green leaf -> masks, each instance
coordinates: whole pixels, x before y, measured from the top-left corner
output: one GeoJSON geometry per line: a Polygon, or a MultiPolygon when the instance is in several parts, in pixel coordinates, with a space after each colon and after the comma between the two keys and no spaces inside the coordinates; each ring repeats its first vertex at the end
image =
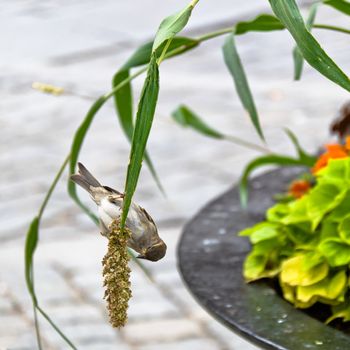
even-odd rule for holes
{"type": "Polygon", "coordinates": [[[312,229],[314,231],[323,218],[325,214],[329,212],[337,206],[342,201],[346,194],[346,190],[340,190],[337,186],[327,183],[318,183],[318,185],[312,189],[309,193],[307,197],[307,211],[308,215],[311,220],[312,224],[312,229]]]}
{"type": "Polygon", "coordinates": [[[218,139],[223,139],[224,135],[217,131],[212,128],[207,124],[197,115],[186,106],[181,104],[176,110],[172,112],[172,116],[175,121],[179,124],[184,127],[190,127],[202,134],[206,136],[212,137],[218,139]]]}
{"type": "Polygon", "coordinates": [[[246,258],[244,262],[244,267],[243,272],[245,280],[250,281],[252,281],[258,279],[264,271],[268,260],[268,258],[266,255],[262,255],[254,253],[250,253],[246,258]]]}
{"type": "Polygon", "coordinates": [[[349,213],[350,213],[350,192],[348,191],[344,198],[336,208],[329,214],[328,219],[328,220],[332,222],[337,223],[341,222],[345,216],[349,213]]]}
{"type": "Polygon", "coordinates": [[[350,2],[343,0],[324,0],[324,4],[332,7],[339,11],[340,11],[347,15],[350,15],[350,2]]]}
{"type": "Polygon", "coordinates": [[[350,214],[346,215],[348,216],[345,216],[339,225],[339,232],[340,236],[346,243],[350,244],[350,214]]]}
{"type": "MultiPolygon", "coordinates": [[[[118,72],[114,75],[112,83],[113,89],[116,89],[118,85],[125,81],[129,81],[126,83],[114,93],[114,99],[116,111],[122,128],[129,141],[131,141],[134,129],[133,120],[133,108],[132,87],[130,79],[130,69],[139,66],[144,65],[149,63],[152,52],[153,41],[145,44],[138,48],[126,62],[118,72]]],[[[168,49],[169,53],[182,47],[184,48],[181,53],[193,48],[199,44],[198,40],[182,37],[178,37],[173,39],[168,49]]],[[[149,155],[146,150],[144,157],[145,157],[145,161],[150,171],[160,190],[164,193],[164,191],[149,155]]],[[[159,56],[165,45],[163,44],[157,49],[157,54],[159,56]]]]}
{"type": "Polygon", "coordinates": [[[239,185],[241,203],[243,207],[247,207],[248,193],[248,179],[251,173],[256,169],[262,166],[271,165],[287,166],[306,165],[302,160],[297,159],[286,156],[283,156],[275,154],[270,154],[272,155],[268,155],[256,158],[247,165],[244,170],[240,182],[240,187],[239,185]]]}
{"type": "Polygon", "coordinates": [[[293,37],[297,44],[305,60],[313,67],[330,80],[339,85],[348,91],[350,91],[350,81],[348,77],[325,52],[316,40],[308,30],[305,25],[295,0],[269,0],[272,8],[275,14],[286,27],[293,37]]]}
{"type": "Polygon", "coordinates": [[[350,183],[350,158],[344,158],[340,159],[330,159],[326,167],[317,172],[317,177],[327,180],[327,182],[331,182],[335,184],[338,184],[340,188],[344,188],[345,182],[348,186],[350,183]]]}
{"type": "Polygon", "coordinates": [[[253,31],[257,31],[261,32],[268,31],[282,30],[285,29],[284,25],[281,23],[279,19],[274,16],[266,14],[263,14],[258,16],[254,19],[250,21],[244,21],[237,23],[235,33],[237,35],[245,34],[245,33],[253,31]]]}
{"type": "Polygon", "coordinates": [[[328,265],[324,262],[310,268],[305,268],[305,259],[308,258],[304,255],[299,255],[286,260],[282,264],[282,268],[280,277],[282,282],[287,284],[291,286],[308,286],[318,282],[325,278],[327,276],[329,269],[328,265]]]}
{"type": "Polygon", "coordinates": [[[321,242],[318,248],[319,250],[325,257],[329,261],[330,266],[334,267],[346,265],[350,263],[350,245],[349,245],[338,238],[331,238],[322,242],[321,242]]]}
{"type": "Polygon", "coordinates": [[[39,218],[35,217],[32,221],[29,228],[26,236],[25,249],[25,278],[28,290],[32,298],[34,306],[38,305],[37,304],[37,298],[35,294],[34,287],[34,283],[32,274],[33,264],[33,258],[35,250],[37,246],[38,240],[39,218]]]}
{"type": "Polygon", "coordinates": [[[122,217],[121,220],[121,227],[124,227],[127,216],[133,195],[135,191],[142,166],[142,162],[148,138],[152,125],[157,101],[159,90],[159,75],[156,55],[153,55],[149,65],[146,79],[144,84],[139,103],[136,118],[135,129],[133,135],[130,155],[130,159],[127,172],[125,188],[124,194],[125,193],[122,217]]]}
{"type": "Polygon", "coordinates": [[[296,136],[290,129],[286,128],[285,127],[285,131],[288,136],[295,147],[296,148],[299,159],[306,165],[310,166],[310,167],[314,166],[315,163],[317,159],[316,157],[309,154],[302,148],[296,136]]]}
{"type": "Polygon", "coordinates": [[[289,206],[289,214],[284,217],[281,220],[282,223],[287,225],[294,224],[306,223],[310,221],[307,210],[307,198],[308,197],[304,196],[303,197],[288,204],[289,206]]]}
{"type": "Polygon", "coordinates": [[[265,140],[263,134],[260,124],[258,115],[252,95],[249,86],[243,66],[235,45],[234,37],[234,33],[231,33],[225,41],[223,48],[223,53],[225,62],[227,67],[231,74],[239,97],[244,107],[249,114],[251,120],[255,128],[261,139],[265,140]]]}
{"type": "Polygon", "coordinates": [[[266,217],[268,221],[273,222],[277,222],[277,223],[281,222],[281,219],[285,217],[289,212],[290,211],[289,208],[288,204],[282,203],[277,203],[266,211],[266,217]]]}
{"type": "MultiPolygon", "coordinates": [[[[77,130],[74,136],[70,154],[70,163],[69,167],[70,171],[70,175],[74,174],[76,166],[82,145],[86,135],[93,120],[95,116],[100,109],[110,96],[106,95],[99,97],[91,107],[88,112],[83,121],[77,130]]],[[[77,194],[76,186],[74,182],[68,180],[68,193],[78,206],[82,208],[85,213],[92,219],[92,221],[98,224],[98,218],[90,210],[90,209],[83,204],[77,194]]]]}
{"type": "Polygon", "coordinates": [[[334,319],[341,318],[343,322],[347,322],[350,321],[350,300],[345,300],[347,301],[339,305],[332,307],[332,311],[333,315],[326,320],[326,324],[327,324],[334,320],[334,319]]]}
{"type": "Polygon", "coordinates": [[[178,34],[187,24],[192,12],[193,7],[192,3],[178,13],[169,16],[164,19],[161,23],[156,34],[153,44],[152,48],[152,52],[154,52],[164,43],[170,39],[170,40],[174,38],[176,34],[178,34]]]}
{"type": "MultiPolygon", "coordinates": [[[[302,73],[304,60],[302,54],[297,46],[296,46],[293,51],[294,65],[294,80],[300,80],[302,73]]],[[[314,23],[319,3],[314,3],[310,8],[308,17],[306,23],[306,27],[310,32],[314,23]]]]}
{"type": "Polygon", "coordinates": [[[346,287],[347,278],[344,270],[337,272],[337,274],[331,278],[326,278],[319,282],[308,286],[297,286],[296,298],[301,302],[306,303],[313,304],[321,298],[323,303],[327,303],[327,301],[333,302],[340,296],[344,294],[346,287]]]}

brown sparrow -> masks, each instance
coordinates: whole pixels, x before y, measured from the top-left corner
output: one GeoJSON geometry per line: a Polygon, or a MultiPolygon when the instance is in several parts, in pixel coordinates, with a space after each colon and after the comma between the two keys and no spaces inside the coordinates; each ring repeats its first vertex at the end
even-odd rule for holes
{"type": "MultiPolygon", "coordinates": [[[[163,240],[159,237],[156,225],[150,215],[140,206],[132,201],[128,214],[126,222],[126,226],[131,232],[131,236],[128,242],[128,246],[139,253],[138,258],[146,259],[152,261],[157,261],[164,257],[166,252],[167,247],[163,240]]],[[[100,223],[101,234],[108,237],[109,227],[114,220],[119,220],[121,215],[124,195],[118,191],[106,186],[102,186],[88,170],[80,163],[78,163],[78,174],[71,175],[71,180],[86,190],[90,195],[93,201],[97,204],[100,223]]]]}

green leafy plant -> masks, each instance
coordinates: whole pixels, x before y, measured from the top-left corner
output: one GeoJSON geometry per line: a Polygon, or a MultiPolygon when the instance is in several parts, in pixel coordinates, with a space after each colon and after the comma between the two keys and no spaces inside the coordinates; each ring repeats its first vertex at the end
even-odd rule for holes
{"type": "MultiPolygon", "coordinates": [[[[28,229],[25,250],[25,274],[28,290],[32,299],[39,350],[42,349],[37,313],[41,314],[63,338],[72,349],[76,348],[42,309],[35,292],[34,273],[34,254],[39,242],[40,223],[46,207],[55,188],[67,165],[71,175],[75,172],[80,152],[91,124],[100,110],[109,99],[114,99],[118,119],[126,136],[131,143],[130,160],[126,173],[124,206],[120,224],[123,231],[131,202],[136,189],[143,161],[145,161],[159,188],[163,189],[150,156],[146,151],[147,142],[153,123],[159,91],[159,68],[163,60],[183,54],[216,37],[227,35],[223,47],[224,60],[233,79],[236,90],[244,108],[248,113],[254,127],[262,140],[263,133],[258,112],[244,67],[234,40],[236,35],[244,35],[250,32],[261,32],[286,30],[294,37],[299,53],[294,55],[298,71],[297,78],[301,73],[302,57],[314,68],[331,81],[350,91],[350,81],[346,75],[325,52],[310,32],[311,27],[315,29],[330,30],[341,33],[350,34],[350,29],[309,21],[305,25],[295,0],[269,0],[274,15],[262,14],[250,20],[233,23],[230,27],[207,33],[197,38],[186,38],[177,36],[186,25],[198,0],[193,0],[190,4],[177,13],[164,19],[161,23],[153,41],[142,45],[116,72],[112,80],[112,89],[95,100],[75,133],[70,150],[58,172],[44,199],[43,203],[28,229]],[[147,73],[139,101],[135,120],[133,116],[133,99],[132,80],[143,74],[147,73]],[[141,67],[135,72],[131,72],[135,67],[141,67]]],[[[225,135],[212,129],[188,108],[180,106],[174,114],[174,118],[184,126],[188,126],[208,136],[233,142],[266,153],[263,157],[248,166],[242,178],[243,190],[247,193],[245,184],[251,171],[260,165],[273,164],[289,165],[294,164],[309,164],[310,158],[298,149],[298,158],[287,157],[271,153],[265,145],[260,146],[232,135],[225,135]]],[[[74,182],[68,182],[68,194],[96,224],[99,219],[84,204],[79,198],[74,182]]],[[[350,15],[349,2],[342,0],[327,0],[323,3],[346,15],[350,15]]],[[[58,95],[65,92],[60,89],[40,84],[35,86],[40,90],[58,95]]],[[[149,276],[147,269],[134,259],[149,276]]]]}
{"type": "Polygon", "coordinates": [[[278,278],[284,298],[299,308],[307,308],[318,302],[332,306],[332,315],[328,318],[327,323],[339,317],[346,321],[350,320],[349,298],[350,292],[348,280],[350,259],[350,157],[339,159],[331,159],[326,167],[316,173],[316,184],[309,192],[300,198],[292,200],[286,203],[278,203],[266,211],[266,220],[240,232],[240,236],[248,236],[252,244],[252,250],[245,260],[244,267],[244,278],[249,282],[263,278],[278,278]]]}

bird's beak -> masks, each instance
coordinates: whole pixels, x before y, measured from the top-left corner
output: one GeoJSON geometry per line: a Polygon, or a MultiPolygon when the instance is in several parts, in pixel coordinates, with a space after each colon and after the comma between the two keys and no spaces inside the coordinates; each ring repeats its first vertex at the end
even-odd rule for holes
{"type": "Polygon", "coordinates": [[[141,254],[136,257],[139,259],[148,259],[145,257],[146,256],[141,254]]]}

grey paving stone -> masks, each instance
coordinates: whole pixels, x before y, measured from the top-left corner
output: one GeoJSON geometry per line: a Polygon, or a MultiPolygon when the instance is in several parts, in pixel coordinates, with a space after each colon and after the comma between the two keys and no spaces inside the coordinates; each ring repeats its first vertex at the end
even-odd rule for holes
{"type": "Polygon", "coordinates": [[[156,345],[155,344],[138,347],[137,350],[175,350],[179,349],[184,350],[221,350],[220,346],[216,342],[211,339],[201,338],[203,339],[191,339],[183,341],[180,341],[172,343],[164,343],[156,345]]]}
{"type": "Polygon", "coordinates": [[[199,327],[195,322],[185,319],[180,318],[178,319],[150,320],[138,323],[128,324],[122,331],[127,341],[131,344],[140,345],[150,343],[156,344],[168,341],[172,341],[195,337],[203,336],[199,327]]]}

